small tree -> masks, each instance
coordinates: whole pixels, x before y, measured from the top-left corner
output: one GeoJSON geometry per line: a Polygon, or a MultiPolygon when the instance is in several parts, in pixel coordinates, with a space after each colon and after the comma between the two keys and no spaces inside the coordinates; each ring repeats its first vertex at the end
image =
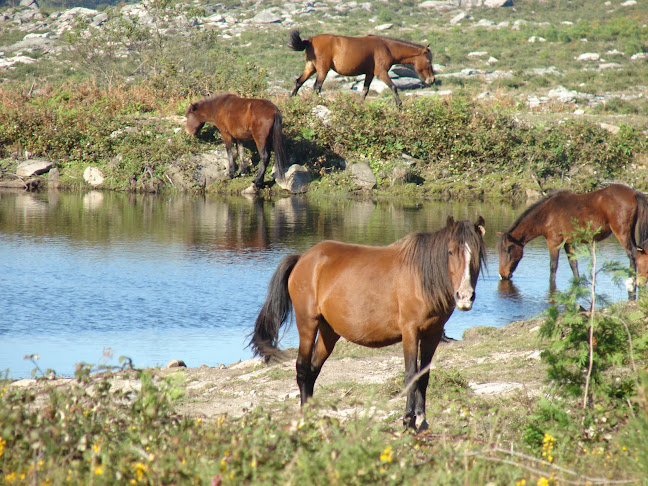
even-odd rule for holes
{"type": "Polygon", "coordinates": [[[611,365],[620,365],[626,356],[628,348],[628,337],[624,327],[618,318],[609,312],[597,310],[597,303],[606,303],[606,299],[596,293],[597,276],[602,272],[614,272],[620,279],[622,272],[628,272],[615,262],[605,263],[597,268],[597,245],[594,238],[598,230],[592,230],[590,226],[583,228],[575,224],[574,238],[575,243],[573,257],[588,260],[588,272],[573,281],[569,290],[565,292],[557,292],[555,296],[555,305],[548,310],[548,318],[540,329],[540,335],[551,338],[551,343],[542,354],[543,359],[549,364],[548,375],[566,395],[577,396],[582,393],[582,407],[592,405],[596,395],[602,394],[611,395],[615,394],[615,385],[605,382],[603,374],[611,365]]]}

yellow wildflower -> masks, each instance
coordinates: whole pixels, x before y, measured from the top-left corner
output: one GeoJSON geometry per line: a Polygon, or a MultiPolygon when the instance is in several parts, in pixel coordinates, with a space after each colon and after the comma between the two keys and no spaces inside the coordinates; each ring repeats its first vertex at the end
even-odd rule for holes
{"type": "Polygon", "coordinates": [[[383,462],[391,463],[393,459],[392,454],[392,447],[388,445],[383,451],[380,456],[380,461],[383,462]]]}
{"type": "Polygon", "coordinates": [[[525,486],[526,484],[526,480],[527,479],[523,478],[519,480],[515,483],[516,485],[517,486],[525,486]]]}
{"type": "Polygon", "coordinates": [[[549,482],[547,478],[543,477],[540,477],[537,482],[537,486],[549,486],[549,482]]]}
{"type": "Polygon", "coordinates": [[[6,441],[4,439],[0,438],[0,457],[2,457],[6,443],[6,441]]]}
{"type": "Polygon", "coordinates": [[[94,472],[95,475],[102,475],[103,473],[103,467],[100,465],[99,465],[95,467],[94,472]]]}
{"type": "Polygon", "coordinates": [[[11,483],[15,481],[16,479],[16,474],[15,472],[11,472],[11,473],[5,475],[4,478],[6,483],[11,483]]]}

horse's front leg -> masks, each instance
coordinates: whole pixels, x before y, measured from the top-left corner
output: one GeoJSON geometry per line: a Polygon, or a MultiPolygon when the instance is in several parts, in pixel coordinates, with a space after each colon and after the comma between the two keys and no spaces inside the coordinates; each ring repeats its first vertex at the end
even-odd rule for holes
{"type": "Polygon", "coordinates": [[[428,429],[428,424],[426,418],[426,394],[429,381],[429,366],[436,349],[443,335],[443,328],[441,331],[425,337],[421,339],[420,346],[420,361],[419,372],[428,369],[423,375],[419,377],[416,388],[415,405],[415,423],[416,429],[420,431],[428,429]]]}
{"type": "Polygon", "coordinates": [[[233,178],[236,171],[236,167],[234,159],[234,156],[232,148],[233,143],[233,139],[230,135],[225,133],[221,133],[225,146],[227,154],[228,160],[228,164],[227,171],[229,179],[233,178]]]}
{"type": "Polygon", "coordinates": [[[416,403],[416,398],[418,391],[418,383],[413,381],[418,371],[418,338],[413,331],[410,336],[403,335],[403,343],[405,367],[405,385],[407,388],[405,413],[403,419],[404,428],[416,429],[416,413],[415,409],[416,403]]]}
{"type": "Polygon", "coordinates": [[[402,106],[402,103],[398,94],[398,91],[396,87],[393,83],[387,71],[382,72],[376,74],[391,90],[398,110],[401,110],[402,106]]]}
{"type": "Polygon", "coordinates": [[[239,165],[241,170],[241,175],[247,175],[251,167],[251,163],[249,163],[245,158],[245,147],[241,141],[237,141],[237,145],[239,165]]]}
{"type": "Polygon", "coordinates": [[[569,263],[573,273],[574,278],[576,279],[579,277],[578,264],[577,260],[573,254],[573,248],[570,243],[565,242],[564,245],[565,252],[568,258],[569,263]]]}
{"type": "Polygon", "coordinates": [[[559,246],[550,246],[549,250],[550,256],[550,283],[553,288],[555,288],[557,270],[558,266],[559,252],[559,246]]]}

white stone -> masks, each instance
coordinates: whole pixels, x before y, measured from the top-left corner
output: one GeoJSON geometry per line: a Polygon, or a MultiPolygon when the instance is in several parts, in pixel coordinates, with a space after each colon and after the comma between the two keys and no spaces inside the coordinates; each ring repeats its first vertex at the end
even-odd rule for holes
{"type": "Polygon", "coordinates": [[[583,53],[576,58],[577,61],[599,61],[600,57],[601,56],[597,53],[583,53]]]}
{"type": "Polygon", "coordinates": [[[52,167],[52,162],[47,160],[41,160],[35,159],[33,160],[29,160],[22,163],[17,167],[16,174],[20,177],[29,177],[42,174],[48,172],[52,167]]]}
{"type": "Polygon", "coordinates": [[[294,164],[289,167],[284,176],[284,180],[276,179],[276,183],[283,189],[295,194],[303,193],[307,191],[309,183],[313,180],[307,169],[301,165],[297,164],[294,164]]]}
{"type": "Polygon", "coordinates": [[[83,177],[86,182],[91,185],[96,187],[100,185],[105,181],[105,177],[102,171],[98,168],[89,166],[84,170],[83,177]]]}

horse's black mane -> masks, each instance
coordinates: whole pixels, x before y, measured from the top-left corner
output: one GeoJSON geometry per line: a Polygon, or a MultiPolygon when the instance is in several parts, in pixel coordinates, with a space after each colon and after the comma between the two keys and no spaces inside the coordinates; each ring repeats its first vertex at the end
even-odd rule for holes
{"type": "Polygon", "coordinates": [[[412,233],[395,243],[401,246],[400,253],[405,264],[419,272],[421,276],[421,283],[423,292],[427,299],[430,307],[433,311],[450,312],[455,306],[454,292],[448,274],[448,258],[447,253],[448,243],[452,237],[457,240],[460,245],[467,244],[473,251],[470,265],[473,272],[477,271],[486,260],[486,252],[484,242],[472,223],[465,221],[456,222],[454,229],[445,228],[433,233],[412,233]]]}
{"type": "Polygon", "coordinates": [[[421,44],[406,40],[379,35],[373,34],[369,34],[369,36],[374,37],[380,38],[386,40],[393,41],[405,44],[410,46],[415,47],[422,49],[426,47],[425,46],[421,44]]]}

